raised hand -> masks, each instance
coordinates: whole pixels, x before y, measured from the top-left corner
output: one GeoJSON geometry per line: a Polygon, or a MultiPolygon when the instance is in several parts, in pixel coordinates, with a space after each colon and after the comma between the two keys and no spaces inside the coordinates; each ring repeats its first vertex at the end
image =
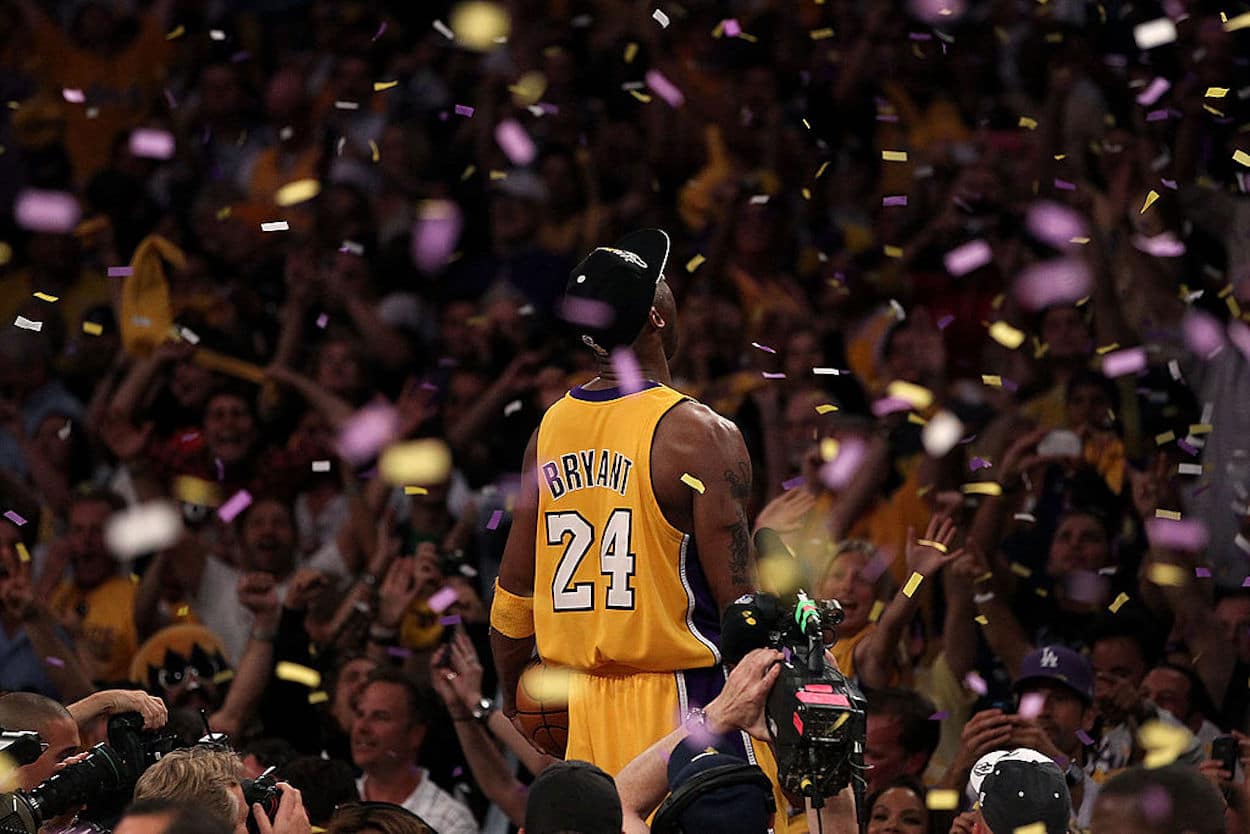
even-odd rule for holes
{"type": "Polygon", "coordinates": [[[964,555],[964,549],[952,550],[953,543],[957,537],[958,529],[949,517],[940,517],[935,515],[930,520],[924,537],[918,540],[914,535],[913,528],[909,527],[906,551],[906,562],[909,569],[925,578],[929,578],[964,555]]]}
{"type": "Polygon", "coordinates": [[[757,515],[755,529],[766,527],[774,530],[780,534],[792,533],[801,529],[809,513],[815,505],[817,494],[807,489],[794,488],[786,491],[769,502],[757,515]]]}
{"type": "Polygon", "coordinates": [[[260,572],[249,572],[240,577],[238,588],[239,603],[253,613],[258,623],[263,622],[268,625],[275,625],[280,614],[281,604],[278,597],[276,582],[272,574],[260,572]]]}
{"type": "Polygon", "coordinates": [[[379,625],[385,628],[394,629],[398,627],[412,602],[418,597],[420,589],[416,574],[415,560],[410,558],[396,559],[387,572],[379,588],[377,620],[379,625]]]}

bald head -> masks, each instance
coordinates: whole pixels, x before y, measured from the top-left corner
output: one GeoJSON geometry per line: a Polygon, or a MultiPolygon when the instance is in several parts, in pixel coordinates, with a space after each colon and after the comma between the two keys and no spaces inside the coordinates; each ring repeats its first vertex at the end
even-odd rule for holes
{"type": "Polygon", "coordinates": [[[68,710],[61,704],[45,696],[29,693],[11,693],[0,698],[0,727],[8,731],[35,731],[48,746],[35,762],[16,769],[16,786],[28,790],[51,776],[57,763],[78,752],[81,742],[77,726],[68,710]]]}

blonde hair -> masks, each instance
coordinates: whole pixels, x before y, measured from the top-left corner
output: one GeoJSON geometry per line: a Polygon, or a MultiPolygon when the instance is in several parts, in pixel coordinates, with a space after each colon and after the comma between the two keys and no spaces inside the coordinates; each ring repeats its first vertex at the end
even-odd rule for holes
{"type": "Polygon", "coordinates": [[[874,598],[886,602],[897,592],[897,585],[888,563],[884,563],[882,553],[878,547],[866,539],[845,539],[837,544],[823,570],[818,588],[823,589],[829,581],[838,558],[848,553],[861,554],[870,566],[874,565],[881,572],[874,580],[870,580],[874,588],[874,598]]]}
{"type": "Polygon", "coordinates": [[[240,783],[243,776],[243,766],[240,757],[232,751],[204,746],[172,750],[144,772],[135,785],[133,800],[164,799],[192,804],[222,818],[233,828],[239,817],[242,806],[231,789],[240,783]]]}

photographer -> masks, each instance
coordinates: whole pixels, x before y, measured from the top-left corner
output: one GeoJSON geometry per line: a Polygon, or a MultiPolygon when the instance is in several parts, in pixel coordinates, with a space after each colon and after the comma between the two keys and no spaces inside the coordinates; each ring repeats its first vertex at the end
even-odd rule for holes
{"type": "MultiPolygon", "coordinates": [[[[659,807],[668,789],[666,775],[668,761],[679,744],[688,738],[702,746],[711,746],[718,738],[735,731],[743,731],[762,741],[771,741],[765,721],[765,705],[770,691],[779,676],[782,653],[771,649],[758,649],[748,654],[730,673],[721,692],[703,711],[703,722],[688,721],[635,758],[621,771],[616,780],[624,811],[625,833],[639,834],[650,830],[644,820],[659,807]]],[[[849,786],[816,810],[809,803],[807,813],[809,830],[831,834],[852,834],[858,830],[853,789],[849,786]]],[[[685,812],[689,813],[698,805],[697,800],[685,812]]],[[[721,828],[725,831],[747,830],[721,828]]]]}
{"type": "Polygon", "coordinates": [[[230,821],[235,834],[247,834],[247,821],[250,813],[260,834],[310,834],[311,828],[298,790],[283,782],[277,783],[282,795],[272,823],[259,803],[248,808],[242,787],[243,763],[237,753],[216,746],[198,745],[170,752],[146,770],[135,785],[134,801],[160,799],[177,801],[200,807],[204,813],[230,821]]]}

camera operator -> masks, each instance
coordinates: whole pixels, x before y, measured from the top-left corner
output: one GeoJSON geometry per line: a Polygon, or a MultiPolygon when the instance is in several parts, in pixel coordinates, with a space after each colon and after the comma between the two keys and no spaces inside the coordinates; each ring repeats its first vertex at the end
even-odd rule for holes
{"type": "Polygon", "coordinates": [[[125,814],[114,829],[113,834],[232,834],[233,828],[232,824],[211,814],[205,814],[197,805],[167,800],[152,799],[132,803],[127,809],[125,814]]]}
{"type": "Polygon", "coordinates": [[[255,804],[249,809],[242,790],[243,764],[237,753],[217,746],[198,745],[170,752],[146,770],[135,785],[134,801],[161,799],[187,803],[231,823],[234,834],[247,834],[247,820],[250,813],[260,834],[310,834],[311,827],[302,804],[300,792],[285,782],[278,783],[282,796],[272,823],[259,804],[255,804]]]}
{"type": "MultiPolygon", "coordinates": [[[[626,834],[641,834],[650,830],[644,820],[659,806],[668,790],[666,778],[667,763],[675,748],[685,739],[710,745],[718,738],[734,731],[743,731],[762,741],[771,741],[765,720],[765,707],[769,693],[778,677],[783,653],[770,649],[758,649],[749,653],[731,671],[720,694],[703,709],[703,723],[689,721],[653,745],[626,765],[616,779],[623,808],[626,834]]],[[[807,813],[809,830],[829,834],[856,834],[858,827],[853,789],[849,786],[816,810],[809,803],[807,813]]]]}

